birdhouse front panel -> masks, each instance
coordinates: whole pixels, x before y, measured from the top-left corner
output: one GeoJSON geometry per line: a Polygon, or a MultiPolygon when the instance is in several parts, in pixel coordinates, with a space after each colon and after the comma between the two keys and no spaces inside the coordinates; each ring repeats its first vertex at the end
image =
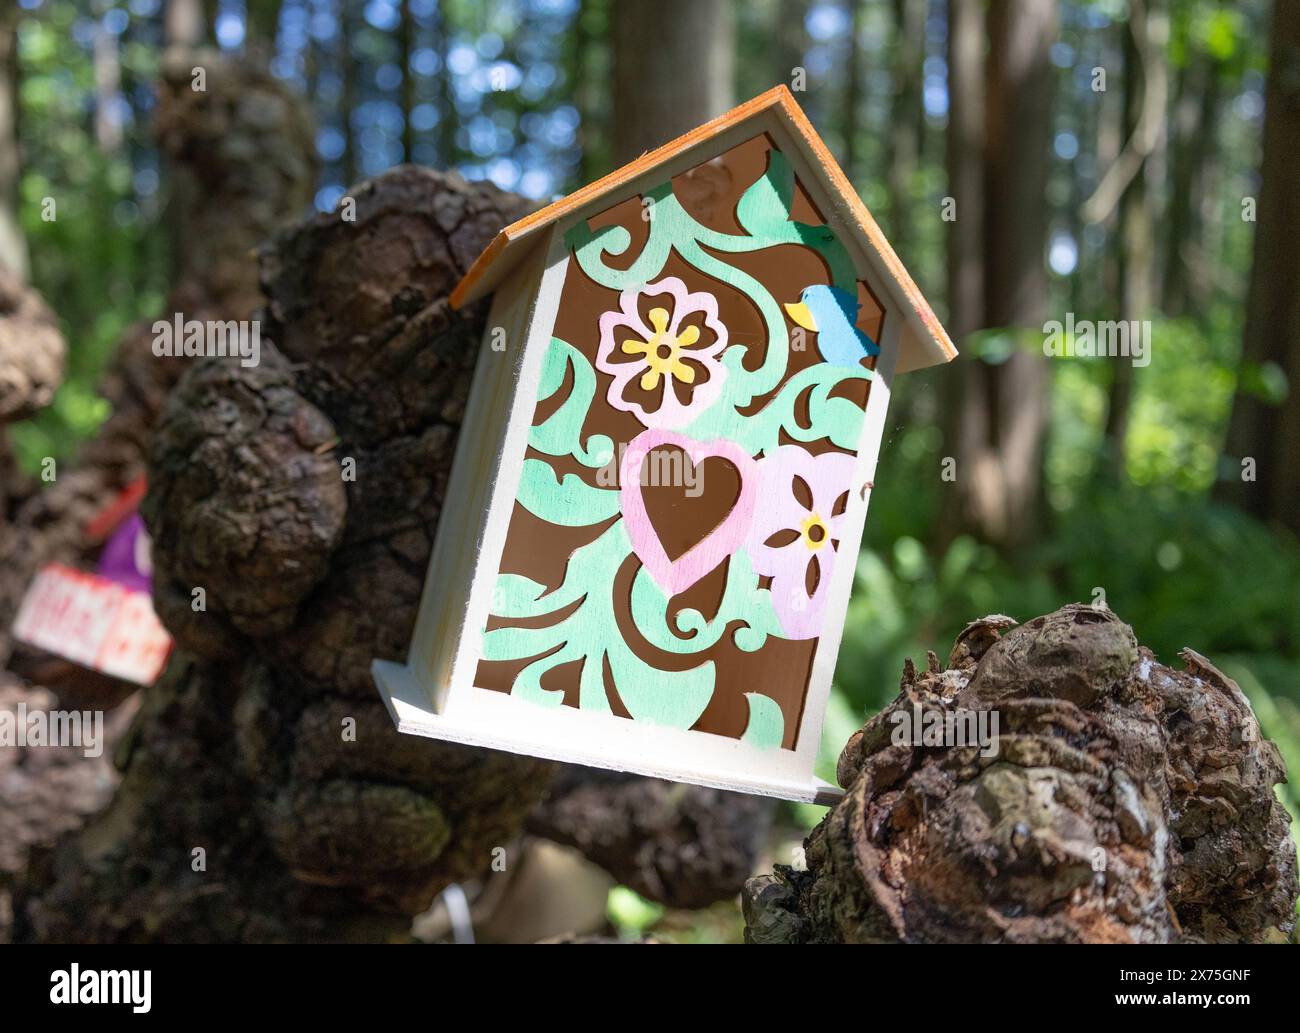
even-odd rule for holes
{"type": "Polygon", "coordinates": [[[703,163],[622,198],[564,228],[567,267],[534,401],[532,422],[473,684],[539,707],[569,708],[736,739],[765,750],[795,750],[836,567],[854,564],[859,532],[846,517],[851,500],[862,501],[864,416],[887,318],[884,291],[864,281],[841,234],[832,228],[769,133],[760,132],[703,163]]]}

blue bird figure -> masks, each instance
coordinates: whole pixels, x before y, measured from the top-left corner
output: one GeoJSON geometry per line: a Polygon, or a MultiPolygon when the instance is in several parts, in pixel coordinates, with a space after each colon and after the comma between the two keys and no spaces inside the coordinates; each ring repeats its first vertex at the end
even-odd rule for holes
{"type": "Polygon", "coordinates": [[[855,296],[839,288],[818,284],[803,289],[799,302],[789,303],[784,306],[791,319],[798,325],[816,333],[818,350],[826,361],[836,365],[856,366],[864,357],[878,355],[879,347],[870,337],[855,326],[860,307],[855,296]]]}

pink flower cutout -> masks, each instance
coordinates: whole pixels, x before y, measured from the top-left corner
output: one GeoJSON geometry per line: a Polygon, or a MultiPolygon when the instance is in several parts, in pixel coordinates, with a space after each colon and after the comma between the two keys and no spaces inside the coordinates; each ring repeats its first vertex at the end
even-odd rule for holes
{"type": "Polygon", "coordinates": [[[688,292],[681,278],[667,277],[639,290],[627,289],[620,294],[620,310],[603,313],[599,321],[600,338],[596,362],[597,369],[614,377],[607,399],[614,408],[632,413],[645,427],[671,430],[683,427],[719,398],[726,373],[719,357],[728,344],[727,330],[718,317],[717,299],[705,292],[688,292]],[[628,392],[634,381],[639,390],[659,397],[659,404],[650,412],[628,392]],[[664,301],[649,308],[648,321],[640,314],[639,299],[663,297],[664,301]],[[713,334],[713,342],[699,348],[701,325],[713,334]],[[689,389],[689,400],[683,403],[678,393],[678,382],[689,389]],[[707,375],[701,384],[694,363],[703,368],[707,375]],[[703,314],[703,320],[690,320],[695,313],[703,314]]]}
{"type": "Polygon", "coordinates": [[[786,638],[799,640],[818,636],[844,517],[840,499],[851,490],[857,459],[841,452],[812,455],[799,446],[784,445],[760,462],[759,505],[756,509],[747,549],[756,573],[772,578],[770,590],[773,606],[786,638]]]}

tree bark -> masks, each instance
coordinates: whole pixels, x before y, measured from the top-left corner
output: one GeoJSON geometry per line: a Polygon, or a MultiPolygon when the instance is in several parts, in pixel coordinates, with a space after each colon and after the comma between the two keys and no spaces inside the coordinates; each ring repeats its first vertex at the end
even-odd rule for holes
{"type": "Polygon", "coordinates": [[[1242,360],[1227,440],[1227,453],[1235,460],[1252,460],[1256,479],[1248,480],[1244,468],[1221,483],[1221,492],[1249,512],[1300,533],[1300,269],[1293,256],[1300,237],[1300,186],[1294,173],[1294,156],[1300,152],[1300,5],[1279,2],[1274,5],[1271,57],[1265,99],[1263,153],[1253,265],[1247,304],[1242,360]],[[1260,377],[1269,368],[1283,377],[1287,394],[1281,402],[1261,396],[1260,377]]]}
{"type": "Polygon", "coordinates": [[[924,112],[922,96],[926,9],[925,0],[894,0],[895,51],[894,56],[894,91],[890,108],[890,156],[887,176],[889,188],[891,235],[906,255],[916,255],[919,251],[914,233],[913,198],[916,192],[913,181],[920,157],[924,112]]]}
{"type": "Polygon", "coordinates": [[[846,0],[846,15],[849,25],[848,52],[844,65],[844,98],[840,121],[843,139],[841,165],[850,183],[855,183],[861,171],[859,167],[859,148],[860,112],[862,101],[861,39],[865,20],[865,0],[846,0]]]}
{"type": "MultiPolygon", "coordinates": [[[[270,76],[177,46],[166,57],[155,122],[161,148],[170,161],[177,186],[176,221],[183,249],[163,315],[202,319],[251,319],[259,296],[256,269],[249,257],[254,245],[310,197],[313,137],[303,112],[270,76]],[[206,91],[190,89],[195,62],[207,68],[206,91]]],[[[98,544],[86,537],[85,523],[143,471],[150,430],[185,361],[154,357],[150,323],[132,327],[120,344],[100,388],[113,410],[97,437],[85,443],[74,462],[59,465],[54,482],[37,491],[24,491],[19,505],[8,505],[8,530],[0,535],[0,659],[39,684],[26,686],[10,672],[0,672],[0,689],[7,702],[48,708],[56,694],[61,706],[107,710],[106,738],[116,740],[135,704],[122,702],[135,688],[21,646],[11,659],[8,630],[23,592],[37,569],[50,560],[92,568],[98,544]]],[[[104,803],[114,784],[109,754],[91,761],[73,749],[24,759],[8,780],[15,794],[0,811],[0,839],[8,844],[0,863],[0,881],[7,899],[11,873],[22,867],[30,850],[43,857],[58,832],[77,827],[104,803]]],[[[35,405],[48,398],[57,383],[56,323],[46,308],[25,301],[0,320],[0,337],[12,329],[18,349],[11,354],[0,346],[0,379],[9,382],[44,355],[40,373],[25,376],[35,405]]]]}
{"type": "MultiPolygon", "coordinates": [[[[957,461],[955,488],[946,498],[945,528],[963,527],[985,540],[1009,551],[1035,538],[1039,521],[1042,455],[1046,428],[1049,378],[1045,359],[1036,344],[1047,302],[1045,257],[1047,222],[1046,193],[1050,153],[1050,124],[1054,76],[1048,55],[1057,22],[1056,0],[993,0],[988,12],[989,54],[985,65],[982,164],[982,224],[982,305],[971,326],[1026,331],[1007,359],[996,364],[977,358],[967,359],[960,376],[959,401],[954,413],[955,435],[951,448],[957,461]]],[[[951,272],[957,286],[952,295],[964,321],[973,274],[960,268],[951,272]]],[[[958,104],[960,154],[965,161],[972,116],[958,104]]],[[[962,33],[963,47],[972,47],[969,26],[962,33]]],[[[958,224],[970,217],[958,204],[958,224]]],[[[964,235],[961,246],[968,251],[974,243],[964,235]]]]}
{"type": "Polygon", "coordinates": [[[1180,73],[1177,95],[1171,119],[1171,167],[1169,199],[1166,212],[1164,270],[1162,285],[1162,309],[1167,316],[1175,317],[1191,312],[1203,317],[1198,290],[1205,285],[1203,248],[1200,239],[1206,167],[1214,144],[1214,134],[1208,128],[1217,125],[1223,90],[1223,64],[1206,53],[1197,51],[1180,73]]]}
{"type": "Polygon", "coordinates": [[[576,143],[579,151],[578,179],[583,183],[590,182],[609,171],[608,158],[609,101],[607,85],[601,81],[595,54],[604,53],[608,62],[608,45],[610,12],[607,0],[579,0],[568,42],[566,64],[572,85],[572,101],[579,114],[576,143]]]}
{"type": "MultiPolygon", "coordinates": [[[[1118,222],[1119,319],[1149,321],[1154,315],[1156,294],[1156,238],[1152,192],[1152,159],[1165,140],[1161,129],[1148,149],[1141,151],[1139,165],[1120,198],[1118,222]]],[[[1164,112],[1168,73],[1165,56],[1169,32],[1168,10],[1157,0],[1133,6],[1124,37],[1124,134],[1131,139],[1152,116],[1149,109],[1164,112]]],[[[1111,474],[1121,475],[1125,467],[1125,448],[1134,381],[1134,367],[1126,357],[1114,357],[1103,430],[1106,453],[1104,465],[1111,474]]]]}
{"type": "MultiPolygon", "coordinates": [[[[352,122],[352,116],[358,102],[358,70],[353,51],[354,45],[354,7],[345,0],[338,0],[335,10],[337,22],[337,70],[340,77],[341,90],[339,99],[340,125],[344,145],[341,160],[341,169],[344,188],[349,189],[358,181],[360,173],[357,138],[352,122]]],[[[444,62],[439,74],[445,79],[448,74],[444,62]]],[[[447,117],[445,112],[440,116],[444,121],[447,117]]]]}
{"type": "MultiPolygon", "coordinates": [[[[948,13],[947,61],[948,124],[945,135],[946,203],[952,205],[951,213],[945,212],[947,235],[945,243],[947,319],[945,325],[959,349],[982,324],[984,305],[983,231],[984,189],[983,147],[984,127],[983,23],[980,0],[951,0],[948,13]]],[[[956,459],[965,452],[961,444],[967,405],[979,404],[976,398],[967,399],[969,388],[963,376],[945,378],[940,389],[944,399],[941,421],[944,438],[944,461],[956,459]]],[[[951,490],[944,495],[934,530],[935,546],[941,552],[957,535],[965,531],[962,495],[951,481],[951,490]]]]}
{"type": "Polygon", "coordinates": [[[949,119],[946,141],[946,161],[949,195],[955,203],[955,218],[948,224],[947,253],[948,329],[958,341],[980,328],[983,310],[983,262],[982,239],[984,189],[982,160],[984,129],[983,104],[982,34],[979,0],[951,0],[948,31],[948,75],[949,119]]]}
{"type": "Polygon", "coordinates": [[[96,142],[101,152],[107,155],[115,154],[121,148],[123,141],[123,130],[120,112],[117,105],[121,97],[121,68],[117,38],[101,21],[97,21],[94,28],[93,47],[93,69],[95,89],[95,108],[94,125],[96,142]]]}
{"type": "Polygon", "coordinates": [[[0,427],[32,416],[50,403],[63,377],[65,346],[55,316],[39,295],[4,269],[0,269],[0,427]]]}
{"type": "MultiPolygon", "coordinates": [[[[370,659],[405,655],[487,309],[451,312],[446,295],[501,224],[522,213],[523,201],[492,188],[408,165],[358,187],[356,223],[320,214],[263,251],[261,276],[266,302],[260,366],[207,359],[184,376],[169,399],[153,443],[144,515],[154,540],[155,607],[177,639],[177,652],[119,753],[123,782],[107,813],[32,871],[15,918],[20,938],[47,940],[392,939],[407,935],[411,920],[443,887],[479,875],[512,840],[550,780],[550,763],[397,735],[369,678],[370,659]],[[345,460],[355,462],[356,482],[344,479],[345,460]]],[[[574,769],[536,822],[558,839],[585,847],[617,876],[670,905],[707,903],[735,893],[755,862],[767,808],[720,793],[574,769]]]]}
{"type": "Polygon", "coordinates": [[[175,49],[186,51],[197,49],[205,40],[209,20],[205,14],[201,0],[167,0],[164,12],[164,45],[169,50],[175,49]]]}
{"type": "Polygon", "coordinates": [[[727,0],[659,0],[655,3],[619,3],[612,10],[614,125],[614,160],[621,165],[722,113],[733,105],[734,14],[727,0]]]}
{"type": "Polygon", "coordinates": [[[561,775],[543,803],[528,817],[528,831],[578,850],[621,882],[648,898],[682,908],[701,908],[732,896],[753,872],[767,839],[773,808],[768,799],[618,773],[570,767],[561,775]]]}
{"type": "Polygon", "coordinates": [[[282,0],[247,0],[246,9],[244,50],[250,62],[263,68],[268,67],[276,52],[278,29],[282,4],[282,0]]]}
{"type": "Polygon", "coordinates": [[[320,214],[263,254],[261,277],[267,297],[260,366],[207,359],[187,374],[171,395],[153,443],[145,516],[154,540],[156,606],[177,639],[177,652],[118,755],[124,778],[109,810],[33,872],[15,917],[19,937],[46,940],[167,940],[376,939],[401,934],[438,888],[487,867],[495,846],[505,846],[544,786],[545,763],[398,736],[368,678],[370,658],[401,656],[410,632],[484,314],[481,306],[463,316],[449,311],[445,295],[498,227],[521,210],[515,198],[409,167],[358,190],[356,223],[320,214]],[[356,459],[357,480],[349,491],[340,470],[343,456],[356,459]],[[194,587],[205,589],[206,610],[190,608],[194,587]]]}
{"type": "MultiPolygon", "coordinates": [[[[772,9],[772,20],[767,34],[769,54],[767,59],[771,67],[771,79],[773,83],[785,83],[788,87],[793,85],[796,69],[802,68],[809,38],[805,26],[810,0],[777,0],[772,9]]],[[[802,104],[807,98],[800,98],[802,104]]]]}
{"type": "Polygon", "coordinates": [[[438,157],[442,167],[447,170],[455,168],[458,155],[456,140],[456,128],[459,118],[455,94],[455,83],[449,65],[449,58],[454,32],[449,3],[440,3],[439,10],[437,43],[439,56],[439,98],[438,157]]]}
{"type": "Polygon", "coordinates": [[[927,672],[906,664],[899,697],[852,738],[840,757],[838,777],[847,794],[808,837],[806,872],[778,866],[774,874],[749,880],[743,900],[750,942],[1284,942],[1296,928],[1296,854],[1285,809],[1272,793],[1286,771],[1239,688],[1193,650],[1183,650],[1185,671],[1164,667],[1111,611],[1074,604],[1017,628],[1008,617],[989,617],[971,624],[958,638],[945,668],[932,652],[927,672]],[[994,752],[985,757],[979,745],[916,745],[915,735],[897,734],[920,711],[944,720],[968,713],[998,714],[994,752]]]}
{"type": "Polygon", "coordinates": [[[414,161],[415,131],[411,123],[411,115],[417,103],[417,97],[415,73],[411,67],[411,58],[415,45],[416,27],[409,0],[400,0],[400,9],[397,39],[400,66],[402,75],[401,82],[402,131],[401,136],[402,160],[409,163],[414,161]]]}

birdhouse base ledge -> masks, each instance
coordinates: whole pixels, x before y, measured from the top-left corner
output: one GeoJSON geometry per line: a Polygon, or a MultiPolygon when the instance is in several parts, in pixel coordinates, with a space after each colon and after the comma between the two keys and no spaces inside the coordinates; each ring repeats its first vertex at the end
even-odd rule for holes
{"type": "MultiPolygon", "coordinates": [[[[539,736],[527,737],[510,728],[487,723],[479,713],[436,713],[412,670],[407,665],[375,659],[371,667],[374,679],[398,732],[599,768],[621,771],[719,789],[829,806],[844,796],[843,790],[815,777],[804,780],[776,778],[752,779],[719,770],[707,770],[702,764],[678,765],[661,759],[639,763],[637,756],[618,751],[605,754],[587,744],[574,749],[539,736]]],[[[510,702],[507,695],[496,693],[504,704],[510,702]]]]}

